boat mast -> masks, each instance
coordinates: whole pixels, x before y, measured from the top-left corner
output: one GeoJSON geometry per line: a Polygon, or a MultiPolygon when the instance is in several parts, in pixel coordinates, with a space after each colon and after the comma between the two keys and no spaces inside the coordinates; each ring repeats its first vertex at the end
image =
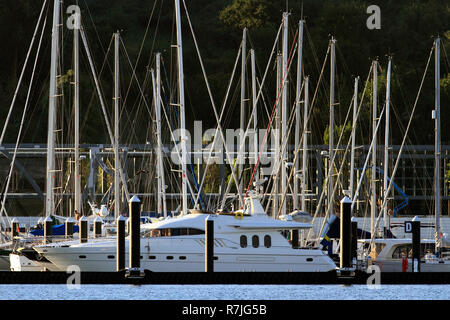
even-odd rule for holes
{"type": "MultiPolygon", "coordinates": [[[[241,93],[240,116],[239,143],[238,145],[245,144],[244,138],[245,124],[245,90],[246,80],[245,82],[246,74],[246,48],[247,28],[244,28],[243,31],[242,43],[241,62],[241,93]]],[[[241,195],[243,192],[243,177],[242,177],[245,160],[244,159],[245,147],[241,148],[239,145],[238,163],[239,173],[239,188],[241,195]]]]}
{"type": "Polygon", "coordinates": [[[306,175],[307,170],[306,166],[307,162],[307,133],[308,135],[307,127],[309,100],[309,76],[305,77],[304,99],[303,132],[303,151],[302,158],[303,156],[302,163],[302,187],[301,210],[302,212],[306,212],[306,191],[307,185],[306,186],[307,173],[306,175]]]}
{"type": "MultiPolygon", "coordinates": [[[[390,98],[391,76],[391,67],[392,57],[389,57],[387,75],[386,101],[386,119],[385,130],[384,153],[384,178],[383,182],[384,198],[385,203],[388,198],[387,190],[388,188],[389,153],[389,144],[390,110],[390,98]]],[[[387,235],[387,231],[390,227],[388,223],[388,206],[386,205],[383,210],[383,215],[384,227],[383,231],[385,238],[387,235]]]]}
{"type": "MultiPolygon", "coordinates": [[[[274,218],[278,214],[279,191],[279,165],[280,143],[280,110],[279,106],[280,100],[276,101],[277,105],[275,109],[275,116],[274,114],[275,122],[275,128],[273,137],[275,141],[274,142],[274,155],[273,157],[274,161],[273,168],[275,169],[272,173],[274,177],[273,186],[274,194],[272,212],[274,218]]],[[[280,86],[282,79],[282,66],[281,68],[282,61],[282,57],[278,52],[276,61],[277,73],[276,98],[279,94],[280,86]]]]}
{"type": "Polygon", "coordinates": [[[376,162],[377,138],[376,134],[377,118],[377,77],[378,61],[374,60],[373,63],[373,113],[372,117],[373,123],[373,135],[372,140],[373,138],[372,151],[372,159],[371,194],[371,234],[374,235],[375,229],[375,225],[376,209],[377,205],[376,200],[376,162]]]}
{"type": "MultiPolygon", "coordinates": [[[[258,157],[258,144],[259,140],[258,139],[257,116],[257,112],[256,103],[257,95],[256,90],[257,92],[256,83],[256,72],[255,57],[255,53],[253,49],[250,50],[251,57],[251,61],[252,81],[252,90],[253,112],[253,118],[254,140],[254,148],[255,156],[254,160],[256,165],[258,157]]],[[[256,178],[256,183],[260,178],[259,170],[257,169],[255,174],[256,178]]],[[[255,188],[258,193],[258,187],[255,188]]],[[[257,183],[255,184],[258,185],[257,183]]]]}
{"type": "Polygon", "coordinates": [[[355,144],[356,122],[358,101],[358,87],[359,77],[355,77],[354,89],[353,108],[352,133],[351,131],[351,153],[350,174],[350,184],[349,188],[350,194],[350,198],[353,199],[354,193],[354,175],[355,153],[355,144]]]}
{"type": "Polygon", "coordinates": [[[75,116],[74,123],[74,152],[75,156],[74,163],[74,181],[75,197],[74,210],[81,214],[81,188],[80,165],[79,142],[79,39],[80,17],[79,13],[75,12],[75,16],[74,37],[73,42],[74,40],[74,112],[75,116]]]}
{"type": "Polygon", "coordinates": [[[56,81],[57,75],[57,67],[59,43],[60,11],[60,0],[54,0],[53,22],[52,33],[51,56],[50,82],[49,95],[48,131],[47,147],[46,194],[46,215],[47,217],[54,213],[54,202],[53,193],[56,169],[55,166],[55,152],[54,148],[55,140],[56,108],[57,96],[57,85],[56,81]]]}
{"type": "MultiPolygon", "coordinates": [[[[286,149],[287,145],[287,100],[288,78],[287,76],[288,58],[288,12],[283,12],[283,33],[282,56],[282,99],[281,122],[281,137],[282,145],[286,145],[283,152],[281,159],[281,193],[284,194],[287,186],[287,173],[286,171],[287,155],[286,149]]],[[[286,201],[283,201],[281,211],[281,215],[286,215],[286,201]]]]}
{"type": "Polygon", "coordinates": [[[332,36],[331,43],[331,57],[330,80],[330,113],[329,136],[329,161],[331,168],[329,169],[330,175],[328,178],[329,183],[328,186],[328,205],[331,206],[331,214],[334,214],[334,204],[333,185],[334,187],[333,178],[333,163],[332,163],[334,156],[334,117],[335,95],[335,46],[336,40],[332,36]]]}
{"type": "Polygon", "coordinates": [[[179,91],[178,94],[179,102],[178,106],[180,110],[180,119],[181,141],[181,149],[182,185],[182,214],[188,214],[187,191],[187,178],[186,174],[187,170],[187,154],[186,144],[185,111],[184,83],[183,56],[182,45],[181,22],[180,0],[175,0],[175,8],[177,36],[177,53],[178,65],[178,87],[179,91]]]}
{"type": "Polygon", "coordinates": [[[440,227],[441,199],[440,176],[440,157],[441,153],[440,136],[440,38],[438,37],[435,41],[435,108],[434,112],[435,124],[435,170],[434,174],[435,184],[435,237],[436,247],[437,249],[440,245],[441,232],[440,227]]]}
{"type": "Polygon", "coordinates": [[[160,65],[160,53],[156,53],[156,82],[155,109],[157,130],[158,156],[158,166],[159,176],[158,183],[160,187],[159,191],[160,195],[158,198],[158,210],[163,210],[163,214],[165,219],[167,216],[166,200],[165,187],[165,181],[163,161],[162,152],[161,124],[161,88],[160,65]],[[162,207],[160,206],[162,201],[162,207]]]}
{"type": "Polygon", "coordinates": [[[119,74],[120,70],[119,61],[119,31],[114,34],[115,53],[114,80],[115,87],[114,88],[114,156],[115,160],[114,177],[114,194],[115,198],[114,213],[115,220],[119,217],[120,213],[120,170],[119,145],[119,103],[120,99],[119,84],[119,74]]]}
{"type": "MultiPolygon", "coordinates": [[[[296,98],[296,109],[295,118],[296,122],[295,127],[295,143],[294,150],[297,151],[300,143],[300,133],[301,97],[302,71],[302,62],[303,40],[303,32],[304,20],[300,20],[299,23],[298,53],[297,75],[296,98]]],[[[293,205],[294,209],[298,209],[299,180],[298,178],[299,168],[299,161],[296,161],[295,165],[294,186],[293,205]]],[[[304,196],[304,192],[302,189],[302,197],[304,196]]],[[[304,173],[302,171],[302,176],[304,173]]],[[[303,205],[302,210],[303,212],[303,205]]],[[[302,151],[305,152],[305,150],[302,151]]]]}

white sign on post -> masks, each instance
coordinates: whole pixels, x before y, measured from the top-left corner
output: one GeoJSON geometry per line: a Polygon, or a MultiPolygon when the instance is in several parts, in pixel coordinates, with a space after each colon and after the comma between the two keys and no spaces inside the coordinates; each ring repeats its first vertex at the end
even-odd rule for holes
{"type": "Polygon", "coordinates": [[[405,221],[404,226],[404,232],[407,233],[411,233],[412,231],[412,222],[410,221],[405,221]]]}

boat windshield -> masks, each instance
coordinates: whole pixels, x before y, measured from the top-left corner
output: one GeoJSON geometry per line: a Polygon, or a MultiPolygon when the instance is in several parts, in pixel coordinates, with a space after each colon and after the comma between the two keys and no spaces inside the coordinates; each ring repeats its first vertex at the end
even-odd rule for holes
{"type": "Polygon", "coordinates": [[[157,228],[159,229],[154,229],[145,231],[143,235],[143,237],[165,237],[178,236],[195,235],[204,234],[204,230],[193,228],[157,228]]]}

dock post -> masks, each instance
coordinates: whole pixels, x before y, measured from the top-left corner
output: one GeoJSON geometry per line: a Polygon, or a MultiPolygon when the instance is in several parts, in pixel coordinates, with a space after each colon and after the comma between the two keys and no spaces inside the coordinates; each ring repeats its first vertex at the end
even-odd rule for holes
{"type": "Polygon", "coordinates": [[[413,260],[412,268],[412,272],[420,272],[421,247],[420,240],[420,221],[419,219],[416,215],[412,220],[412,245],[413,253],[412,262],[413,260]]]}
{"type": "Polygon", "coordinates": [[[73,231],[74,219],[71,217],[69,217],[65,222],[65,238],[67,239],[72,237],[73,235],[73,231]]]}
{"type": "Polygon", "coordinates": [[[51,240],[52,234],[52,220],[48,215],[44,220],[43,222],[44,226],[44,243],[48,243],[52,242],[52,238],[51,240]]]}
{"type": "Polygon", "coordinates": [[[88,221],[86,217],[84,216],[82,216],[79,221],[79,238],[81,243],[86,243],[88,240],[88,221]]]}
{"type": "Polygon", "coordinates": [[[299,247],[299,231],[297,230],[291,230],[291,244],[294,249],[299,247]]]}
{"type": "Polygon", "coordinates": [[[125,227],[126,219],[124,216],[120,215],[119,216],[116,221],[117,230],[116,251],[116,271],[120,271],[124,269],[125,269],[125,227]]]}
{"type": "Polygon", "coordinates": [[[352,268],[351,259],[351,207],[352,201],[346,196],[341,200],[340,207],[341,214],[340,219],[340,268],[352,268]]]}
{"type": "Polygon", "coordinates": [[[357,221],[355,217],[352,217],[351,220],[351,254],[352,264],[355,269],[357,265],[357,242],[358,238],[357,231],[357,225],[358,225],[357,221]]]}
{"type": "Polygon", "coordinates": [[[102,220],[98,215],[94,220],[94,237],[97,238],[101,237],[102,233],[102,220]]]}
{"type": "Polygon", "coordinates": [[[214,272],[214,222],[209,215],[208,216],[205,220],[205,272],[214,272]]]}
{"type": "Polygon", "coordinates": [[[134,278],[140,278],[144,276],[140,269],[140,216],[141,202],[135,194],[129,201],[130,222],[129,229],[129,269],[127,273],[127,277],[134,278]]]}
{"type": "Polygon", "coordinates": [[[13,218],[11,222],[11,238],[13,239],[14,237],[19,235],[19,230],[18,232],[19,227],[19,223],[17,219],[15,218],[13,218]]]}

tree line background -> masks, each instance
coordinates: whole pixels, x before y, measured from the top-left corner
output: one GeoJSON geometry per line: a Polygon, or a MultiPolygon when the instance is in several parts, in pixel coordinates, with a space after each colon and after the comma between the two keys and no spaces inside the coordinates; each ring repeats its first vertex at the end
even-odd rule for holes
{"type": "MultiPolygon", "coordinates": [[[[191,18],[217,107],[223,102],[227,86],[241,40],[243,26],[249,29],[249,47],[255,49],[261,78],[286,6],[290,12],[290,47],[301,15],[306,19],[307,30],[305,36],[305,73],[311,76],[311,97],[315,88],[331,35],[337,39],[337,67],[336,100],[339,104],[336,110],[336,123],[342,127],[352,97],[354,77],[361,76],[360,89],[361,93],[372,59],[378,59],[382,68],[379,78],[379,105],[384,104],[385,78],[388,54],[393,56],[392,104],[394,109],[392,143],[400,144],[412,108],[435,36],[440,35],[442,39],[441,68],[442,144],[450,144],[450,117],[448,107],[450,100],[450,77],[448,54],[450,50],[450,2],[441,0],[402,1],[388,0],[376,2],[381,9],[381,30],[370,30],[365,26],[369,15],[365,9],[374,1],[356,0],[321,0],[285,1],[273,0],[185,0],[191,18]]],[[[144,143],[150,135],[151,114],[140,96],[140,90],[132,78],[132,65],[136,63],[136,75],[145,93],[147,104],[151,106],[152,92],[148,68],[154,68],[154,52],[162,52],[167,101],[176,94],[176,55],[172,45],[176,43],[173,0],[135,0],[119,1],[80,0],[65,1],[62,12],[64,24],[69,15],[65,11],[68,5],[78,4],[82,11],[83,24],[86,30],[97,72],[101,71],[101,83],[110,118],[112,120],[113,68],[112,33],[119,29],[126,51],[121,48],[121,93],[122,97],[121,142],[144,143]]],[[[17,0],[4,0],[0,9],[0,41],[2,49],[0,53],[0,120],[4,123],[43,1],[17,0]]],[[[52,14],[52,0],[46,11],[47,23],[22,140],[23,143],[45,143],[47,134],[48,87],[50,64],[50,41],[52,14]]],[[[213,128],[216,124],[185,14],[182,8],[186,96],[186,123],[189,128],[195,120],[203,120],[203,128],[213,128]]],[[[83,52],[81,62],[81,143],[109,143],[107,132],[86,59],[83,52]]],[[[434,63],[432,59],[418,106],[410,137],[411,144],[434,144],[434,122],[431,118],[431,112],[434,107],[434,63]]],[[[72,31],[62,28],[63,56],[61,60],[59,86],[64,89],[64,98],[59,110],[59,128],[68,131],[72,128],[71,84],[72,76],[72,31]]],[[[329,66],[326,66],[323,79],[315,105],[312,122],[312,143],[327,143],[329,66]]],[[[24,87],[20,91],[4,143],[15,143],[31,71],[30,65],[24,78],[24,87]]],[[[223,126],[233,128],[239,127],[239,84],[235,82],[223,126]]],[[[370,89],[365,95],[358,143],[369,143],[371,115],[370,89]]],[[[275,100],[275,89],[266,89],[267,107],[271,109],[275,100]]],[[[291,73],[291,103],[295,95],[295,72],[291,73]]],[[[61,138],[63,142],[71,142],[68,132],[61,138]]],[[[271,75],[267,81],[274,86],[275,76],[271,75]]]]}

